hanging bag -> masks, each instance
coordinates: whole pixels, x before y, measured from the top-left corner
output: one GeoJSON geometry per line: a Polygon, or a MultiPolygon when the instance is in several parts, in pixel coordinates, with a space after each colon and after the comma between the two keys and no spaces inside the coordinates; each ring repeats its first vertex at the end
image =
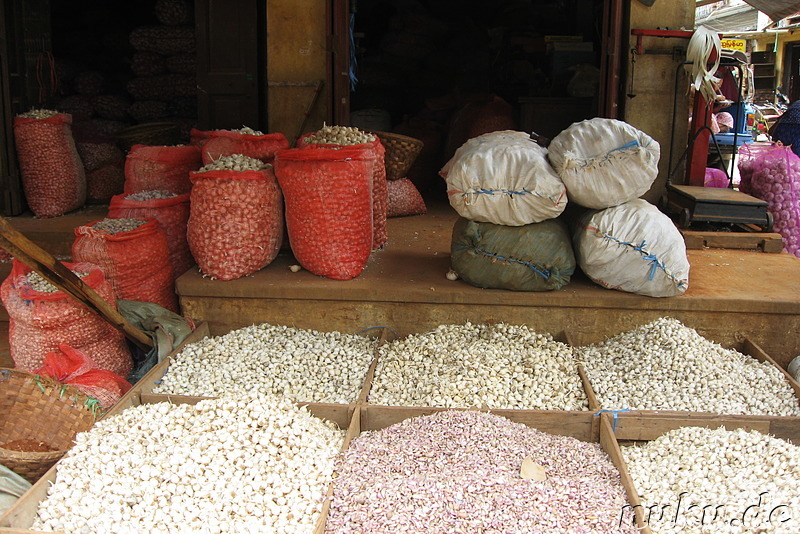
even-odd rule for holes
{"type": "Polygon", "coordinates": [[[190,200],[190,213],[187,225],[187,239],[191,252],[203,274],[212,278],[222,280],[231,280],[252,274],[271,263],[280,251],[284,229],[283,198],[271,166],[261,170],[215,170],[192,173],[190,178],[193,184],[190,200]]]}
{"type": "Polygon", "coordinates": [[[373,175],[373,158],[369,152],[358,148],[301,148],[284,150],[278,153],[275,160],[275,172],[285,198],[287,228],[292,251],[300,265],[314,274],[332,279],[345,280],[355,278],[363,271],[370,256],[373,239],[372,189],[373,175]]]}
{"type": "MultiPolygon", "coordinates": [[[[0,296],[9,316],[9,343],[11,355],[16,367],[31,372],[41,367],[46,355],[57,349],[60,343],[65,343],[84,352],[101,368],[109,370],[121,376],[127,376],[132,367],[132,357],[124,335],[98,315],[66,293],[51,287],[47,290],[31,282],[32,270],[14,258],[11,271],[0,287],[0,296]]],[[[100,267],[93,263],[62,263],[67,268],[80,275],[82,281],[112,307],[116,310],[116,296],[113,288],[100,267]]]]}
{"type": "Polygon", "coordinates": [[[113,287],[119,299],[151,302],[177,313],[179,308],[175,292],[172,268],[169,258],[169,247],[165,231],[159,226],[158,221],[152,218],[141,218],[136,229],[110,232],[102,228],[111,221],[132,221],[128,219],[116,219],[110,218],[76,227],[74,231],[76,238],[72,246],[72,256],[75,261],[89,262],[100,266],[113,287]]]}
{"type": "Polygon", "coordinates": [[[57,113],[43,118],[17,116],[14,120],[14,136],[22,180],[23,191],[29,207],[35,216],[43,218],[56,217],[84,206],[87,195],[87,184],[85,171],[76,147],[71,128],[72,118],[70,114],[57,113]]]}

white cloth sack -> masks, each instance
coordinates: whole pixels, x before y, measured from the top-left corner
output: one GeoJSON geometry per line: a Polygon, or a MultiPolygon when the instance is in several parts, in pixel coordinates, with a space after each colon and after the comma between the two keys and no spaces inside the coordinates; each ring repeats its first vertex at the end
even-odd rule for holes
{"type": "Polygon", "coordinates": [[[689,273],[689,264],[683,237],[670,218],[653,205],[642,199],[635,199],[618,206],[587,212],[581,216],[573,237],[577,263],[583,272],[596,283],[608,288],[655,297],[667,297],[684,293],[688,289],[689,273]]]}
{"type": "Polygon", "coordinates": [[[470,220],[508,226],[520,226],[555,218],[563,212],[567,202],[566,188],[547,160],[547,149],[534,142],[528,133],[509,130],[503,130],[474,137],[462,145],[440,171],[440,175],[446,180],[449,202],[459,215],[470,220]]]}
{"type": "Polygon", "coordinates": [[[575,123],[557,135],[548,146],[548,159],[566,187],[570,201],[588,208],[599,209],[615,206],[639,197],[648,191],[657,176],[660,148],[659,143],[643,132],[624,122],[615,119],[595,118],[575,123]]]}

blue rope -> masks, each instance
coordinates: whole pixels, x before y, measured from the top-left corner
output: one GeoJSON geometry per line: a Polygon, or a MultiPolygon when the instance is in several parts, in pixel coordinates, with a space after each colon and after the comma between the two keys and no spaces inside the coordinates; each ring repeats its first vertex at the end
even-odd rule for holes
{"type": "MultiPolygon", "coordinates": [[[[484,250],[476,247],[475,251],[485,256],[508,262],[520,264],[529,268],[547,280],[555,273],[552,270],[538,267],[537,265],[527,261],[509,258],[504,257],[484,250]]],[[[562,273],[571,275],[573,270],[567,270],[562,273]]]]}
{"type": "Polygon", "coordinates": [[[627,409],[612,410],[604,409],[598,411],[593,415],[596,417],[603,413],[611,413],[613,418],[612,425],[613,430],[615,431],[617,427],[618,414],[628,412],[631,410],[627,409]]]}
{"type": "Polygon", "coordinates": [[[685,286],[685,281],[677,281],[674,276],[669,273],[664,265],[656,255],[647,252],[644,248],[646,244],[646,240],[642,240],[641,244],[637,245],[632,243],[623,241],[602,231],[602,236],[624,246],[630,247],[640,253],[645,261],[651,262],[651,267],[648,276],[648,280],[652,281],[656,272],[656,270],[660,268],[672,281],[677,283],[679,288],[685,286]]]}

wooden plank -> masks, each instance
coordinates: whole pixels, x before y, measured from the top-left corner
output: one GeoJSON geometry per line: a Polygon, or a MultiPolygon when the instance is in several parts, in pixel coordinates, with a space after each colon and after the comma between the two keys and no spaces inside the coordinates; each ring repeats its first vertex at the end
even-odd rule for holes
{"type": "Polygon", "coordinates": [[[612,414],[605,413],[600,415],[600,423],[599,440],[601,445],[619,472],[621,482],[626,492],[627,497],[634,514],[635,524],[642,534],[652,534],[651,530],[645,521],[641,500],[623,457],[619,444],[614,434],[612,414]]]}
{"type": "Polygon", "coordinates": [[[779,253],[783,251],[782,235],[770,232],[761,233],[739,232],[712,232],[681,230],[687,249],[717,248],[747,250],[758,250],[769,253],[779,253]]]}
{"type": "MultiPolygon", "coordinates": [[[[361,418],[359,406],[354,406],[352,411],[344,441],[340,450],[342,454],[349,448],[351,443],[361,432],[360,422],[361,418]]],[[[329,485],[328,490],[325,496],[323,503],[322,511],[314,532],[316,534],[324,534],[327,519],[334,491],[334,486],[336,477],[335,473],[333,479],[329,485]]]]}
{"type": "Polygon", "coordinates": [[[153,343],[148,335],[134,326],[79,277],[68,268],[46,251],[31,241],[18,231],[4,218],[0,216],[0,245],[26,266],[38,273],[58,288],[97,314],[138,347],[146,351],[153,347],[153,343]]]}

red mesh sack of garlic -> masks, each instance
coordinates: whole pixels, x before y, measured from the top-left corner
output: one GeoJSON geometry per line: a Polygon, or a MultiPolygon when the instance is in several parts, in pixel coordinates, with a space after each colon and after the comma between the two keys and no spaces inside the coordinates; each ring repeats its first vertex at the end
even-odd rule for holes
{"type": "Polygon", "coordinates": [[[211,136],[213,131],[211,130],[202,130],[195,128],[191,128],[189,132],[190,140],[190,145],[195,146],[202,148],[205,143],[211,136]]]}
{"type": "Polygon", "coordinates": [[[284,150],[278,153],[275,160],[275,172],[285,199],[287,229],[292,251],[302,267],[316,275],[339,280],[356,278],[365,268],[371,252],[373,238],[372,195],[373,158],[369,152],[358,148],[343,147],[339,148],[300,148],[284,150]]]}
{"type": "MultiPolygon", "coordinates": [[[[0,296],[9,316],[9,339],[10,353],[16,367],[32,373],[41,366],[47,354],[58,349],[60,344],[65,343],[84,352],[100,367],[122,376],[127,376],[133,367],[132,357],[124,335],[87,307],[48,282],[35,272],[14,258],[10,274],[0,286],[0,296]]],[[[63,263],[63,265],[75,273],[111,307],[116,309],[116,296],[114,290],[99,266],[88,263],[63,263]]]]}
{"type": "Polygon", "coordinates": [[[422,196],[413,182],[407,178],[401,178],[401,179],[389,181],[388,186],[388,194],[387,217],[397,217],[424,214],[427,210],[426,205],[422,196]]]}
{"type": "Polygon", "coordinates": [[[372,249],[377,250],[384,246],[388,240],[387,222],[388,212],[388,191],[387,176],[385,164],[385,148],[377,136],[352,127],[325,126],[316,132],[304,135],[297,140],[297,148],[314,147],[314,148],[325,147],[332,148],[345,146],[351,149],[363,149],[371,152],[373,159],[372,187],[373,209],[373,238],[372,249]]]}
{"type": "Polygon", "coordinates": [[[106,369],[101,368],[84,352],[62,343],[57,350],[49,353],[45,356],[42,367],[32,372],[38,375],[50,377],[61,383],[75,387],[87,395],[97,400],[103,408],[108,409],[118,402],[121,397],[133,387],[121,376],[106,369]]]}
{"type": "Polygon", "coordinates": [[[128,153],[125,163],[125,174],[124,193],[129,194],[153,190],[166,190],[180,195],[190,192],[191,186],[189,179],[189,173],[197,170],[203,165],[199,148],[191,145],[179,146],[160,146],[134,145],[128,153]]]}
{"type": "Polygon", "coordinates": [[[169,247],[166,234],[154,218],[123,219],[107,218],[77,227],[74,231],[76,238],[72,246],[72,258],[76,261],[93,263],[100,266],[114,289],[118,299],[155,303],[170,311],[178,313],[178,303],[174,288],[174,279],[169,256],[169,247]]]}
{"type": "Polygon", "coordinates": [[[14,135],[23,188],[28,205],[35,216],[42,218],[56,217],[79,208],[85,204],[87,193],[87,185],[85,171],[76,147],[71,128],[72,116],[47,110],[34,110],[14,118],[14,135]]]}
{"type": "Polygon", "coordinates": [[[164,190],[138,192],[137,193],[116,195],[111,198],[108,211],[108,218],[155,218],[166,234],[169,252],[169,259],[172,266],[173,276],[176,279],[192,267],[195,262],[189,247],[187,237],[187,227],[190,210],[190,193],[180,195],[164,190]]]}
{"type": "Polygon", "coordinates": [[[208,132],[208,137],[202,145],[202,161],[204,165],[208,165],[221,157],[239,154],[260,160],[265,163],[272,163],[275,154],[279,151],[290,147],[289,142],[283,133],[275,133],[267,134],[247,128],[236,130],[215,130],[208,132]]]}
{"type": "MultiPolygon", "coordinates": [[[[222,280],[233,280],[256,272],[272,262],[280,250],[284,233],[284,213],[283,198],[271,166],[252,158],[246,158],[253,167],[246,170],[209,170],[192,173],[191,180],[193,184],[190,200],[190,213],[187,225],[187,239],[191,252],[203,274],[212,278],[222,280]]],[[[218,161],[223,162],[228,158],[223,157],[218,161]]]]}
{"type": "Polygon", "coordinates": [[[768,206],[768,211],[772,214],[774,231],[782,236],[784,247],[791,254],[800,257],[800,159],[789,146],[778,144],[772,149],[761,152],[754,160],[751,181],[752,195],[767,202],[768,206]]]}

